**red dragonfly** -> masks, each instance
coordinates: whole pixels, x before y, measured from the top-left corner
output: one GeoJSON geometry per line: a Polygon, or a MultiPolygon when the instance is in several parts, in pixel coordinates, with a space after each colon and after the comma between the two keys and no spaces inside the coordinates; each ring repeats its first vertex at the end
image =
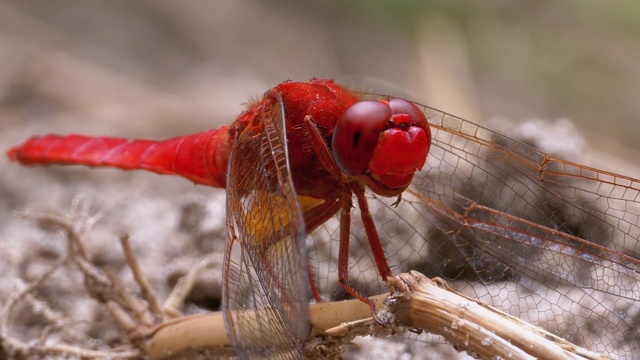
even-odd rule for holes
{"type": "Polygon", "coordinates": [[[250,105],[230,126],[162,141],[55,135],[34,137],[8,151],[9,158],[25,164],[75,164],[145,170],[182,176],[198,184],[227,188],[227,239],[224,269],[223,304],[228,335],[241,358],[264,357],[301,358],[303,342],[310,333],[308,303],[333,298],[355,297],[375,307],[368,297],[387,289],[383,281],[393,273],[416,269],[430,276],[443,276],[459,289],[592,350],[624,358],[640,352],[640,181],[551,157],[527,145],[457,117],[402,99],[350,91],[330,80],[313,79],[307,83],[284,82],[266,92],[262,100],[250,105]]]}

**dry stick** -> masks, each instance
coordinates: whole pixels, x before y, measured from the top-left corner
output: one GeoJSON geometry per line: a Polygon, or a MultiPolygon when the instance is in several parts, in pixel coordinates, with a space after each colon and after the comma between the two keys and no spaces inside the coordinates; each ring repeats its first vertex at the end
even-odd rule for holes
{"type": "Polygon", "coordinates": [[[148,358],[153,360],[158,359],[165,359],[171,356],[185,352],[191,349],[217,349],[231,346],[227,336],[221,312],[209,313],[210,314],[185,316],[170,320],[160,325],[154,329],[142,343],[141,349],[148,358]]]}
{"type": "Polygon", "coordinates": [[[51,217],[49,220],[54,222],[65,231],[69,245],[69,254],[74,263],[78,266],[85,277],[85,287],[91,296],[100,302],[108,305],[107,308],[112,314],[116,320],[122,321],[120,324],[125,330],[129,325],[130,320],[123,316],[126,312],[123,308],[129,308],[135,312],[138,310],[138,315],[143,318],[140,314],[142,306],[136,306],[135,302],[124,289],[117,277],[107,271],[106,274],[102,272],[91,263],[85,250],[81,240],[73,225],[68,223],[64,218],[58,217],[51,217]],[[121,296],[115,296],[117,294],[121,296]]]}
{"type": "Polygon", "coordinates": [[[139,359],[141,355],[139,349],[111,351],[107,350],[90,350],[64,344],[44,345],[33,346],[32,344],[26,344],[10,337],[3,339],[5,348],[13,350],[8,355],[15,355],[19,358],[31,358],[38,356],[37,358],[64,358],[107,359],[139,359]]]}
{"type": "MultiPolygon", "coordinates": [[[[179,354],[194,348],[205,349],[229,349],[231,345],[227,337],[222,312],[209,313],[209,314],[186,316],[172,320],[160,325],[152,332],[148,336],[147,340],[143,342],[143,351],[151,359],[165,359],[170,354],[179,354]]],[[[358,334],[345,333],[345,329],[340,326],[344,323],[353,323],[355,329],[355,323],[364,319],[367,323],[365,327],[357,326],[358,330],[364,328],[366,334],[370,334],[370,327],[375,324],[371,316],[370,307],[357,299],[337,302],[316,304],[310,305],[310,319],[313,331],[312,336],[327,336],[327,331],[332,331],[340,336],[348,336],[352,338],[358,334]]],[[[373,297],[377,306],[381,306],[384,295],[373,297]]],[[[248,318],[255,315],[254,311],[248,310],[248,318]]],[[[314,346],[315,343],[308,346],[314,346]]]]}
{"type": "MultiPolygon", "coordinates": [[[[105,268],[104,271],[111,281],[113,294],[112,298],[120,299],[133,314],[137,320],[136,324],[144,326],[153,326],[153,319],[147,311],[145,305],[138,298],[125,288],[120,279],[110,268],[105,268]]],[[[109,310],[113,309],[120,312],[120,314],[126,314],[131,318],[121,305],[121,310],[114,309],[118,303],[112,300],[108,300],[109,310]]],[[[124,328],[129,331],[132,329],[124,328]]],[[[128,319],[121,318],[126,321],[128,319]]],[[[122,324],[128,324],[126,322],[122,324]]]]}
{"type": "MultiPolygon", "coordinates": [[[[67,240],[68,256],[78,267],[85,276],[85,285],[91,296],[101,302],[105,303],[106,307],[123,329],[131,334],[140,329],[140,325],[152,325],[152,320],[145,314],[145,307],[121,284],[120,279],[107,268],[102,272],[90,261],[77,229],[86,229],[89,222],[97,218],[87,216],[87,207],[82,199],[74,199],[72,214],[67,217],[57,214],[23,214],[23,217],[39,222],[41,226],[46,228],[55,227],[60,229],[65,233],[67,240]],[[134,320],[124,308],[130,309],[137,316],[138,321],[134,320]]],[[[45,346],[29,349],[25,344],[6,337],[9,312],[16,302],[38,287],[52,275],[54,271],[50,271],[22,292],[15,296],[6,303],[0,321],[0,330],[4,337],[13,348],[40,354],[64,353],[84,357],[135,357],[140,355],[138,350],[112,351],[92,351],[66,345],[45,346]]],[[[122,236],[121,241],[127,262],[146,299],[160,319],[164,318],[161,308],[155,297],[147,280],[140,268],[126,236],[122,236]]],[[[171,304],[176,305],[182,302],[202,270],[211,260],[205,259],[193,267],[174,290],[171,304]]],[[[223,326],[221,333],[226,337],[226,333],[223,326]]]]}
{"type": "Polygon", "coordinates": [[[72,201],[71,206],[68,217],[68,221],[73,224],[77,224],[77,231],[79,234],[83,234],[89,229],[102,217],[102,213],[98,212],[90,217],[89,214],[89,204],[85,196],[81,195],[75,196],[72,201]]]}
{"type": "Polygon", "coordinates": [[[51,277],[61,266],[67,259],[67,256],[62,256],[56,261],[50,270],[44,273],[40,278],[33,281],[25,288],[23,290],[9,296],[9,297],[0,311],[0,336],[4,339],[8,339],[8,318],[13,307],[21,300],[34,291],[41,287],[43,283],[51,277]]]}
{"type": "MultiPolygon", "coordinates": [[[[305,351],[320,356],[337,353],[331,347],[342,345],[357,335],[386,334],[400,332],[407,328],[420,329],[444,337],[461,351],[465,350],[484,358],[498,357],[516,359],[605,359],[606,357],[574,345],[544,330],[475,300],[452,291],[442,279],[430,280],[420,273],[412,272],[390,278],[389,282],[396,293],[375,297],[378,303],[386,296],[383,310],[389,313],[378,315],[389,319],[389,323],[378,325],[371,319],[368,305],[356,300],[310,305],[310,315],[313,338],[305,342],[305,351]]],[[[167,322],[157,327],[142,344],[143,352],[151,359],[166,359],[168,354],[179,354],[192,348],[209,349],[229,348],[229,341],[224,334],[223,315],[219,313],[184,317],[167,322]]],[[[254,312],[248,311],[248,320],[254,312]]]]}
{"type": "Polygon", "coordinates": [[[469,297],[456,293],[449,288],[444,280],[437,278],[432,281],[422,274],[412,271],[393,278],[389,281],[391,288],[400,293],[390,297],[387,302],[388,308],[400,323],[441,335],[453,344],[484,358],[532,359],[536,358],[557,359],[601,359],[606,358],[601,355],[579,347],[544,330],[469,297]]]}
{"type": "Polygon", "coordinates": [[[18,215],[26,219],[39,222],[43,228],[54,226],[60,228],[66,235],[69,250],[68,255],[80,268],[82,272],[92,280],[98,284],[104,285],[108,285],[108,279],[97,269],[89,262],[87,254],[78,234],[73,225],[65,218],[57,214],[32,214],[20,213],[18,215]]]}
{"type": "Polygon", "coordinates": [[[51,308],[48,303],[34,297],[33,295],[29,294],[23,299],[30,305],[33,310],[34,314],[39,315],[52,324],[45,327],[40,335],[39,344],[44,344],[49,335],[49,333],[58,330],[74,342],[88,342],[92,340],[87,334],[72,327],[67,319],[65,321],[65,316],[57,311],[51,308]]]}
{"type": "Polygon", "coordinates": [[[106,303],[111,300],[116,303],[121,307],[126,308],[128,305],[125,300],[120,296],[115,296],[114,291],[114,284],[108,276],[94,265],[88,258],[79,236],[71,225],[66,223],[59,223],[63,227],[66,233],[69,244],[69,254],[71,258],[81,271],[84,276],[85,282],[85,287],[90,296],[102,303],[106,303]]]}
{"type": "Polygon", "coordinates": [[[164,307],[167,309],[178,309],[184,302],[186,298],[191,291],[201,273],[212,260],[212,256],[210,255],[199,261],[195,265],[191,267],[189,271],[185,276],[181,277],[164,303],[164,307]]]}
{"type": "MultiPolygon", "coordinates": [[[[109,269],[105,268],[103,272],[96,268],[89,258],[75,226],[63,216],[56,214],[23,214],[24,217],[40,222],[42,227],[50,227],[54,226],[61,229],[66,235],[68,246],[68,255],[85,276],[85,285],[91,296],[104,304],[113,317],[125,331],[131,333],[143,326],[152,326],[153,321],[140,301],[124,287],[119,278],[109,269]],[[136,315],[137,321],[133,319],[125,309],[129,309],[136,315]]],[[[127,262],[132,268],[136,280],[147,293],[147,299],[152,298],[153,294],[149,291],[150,287],[139,267],[132,250],[128,243],[127,239],[124,239],[123,246],[127,262]]],[[[78,222],[84,222],[96,218],[86,216],[84,204],[82,200],[74,201],[73,208],[75,209],[70,217],[78,222]]],[[[157,301],[155,301],[156,308],[160,309],[157,301]]]]}
{"type": "Polygon", "coordinates": [[[120,237],[120,239],[124,254],[127,262],[134,275],[134,277],[141,290],[143,297],[149,305],[151,312],[158,319],[165,321],[166,317],[148,280],[141,269],[137,261],[137,259],[129,241],[129,236],[126,234],[120,237]]]}
{"type": "Polygon", "coordinates": [[[136,322],[120,305],[113,301],[109,300],[105,304],[108,310],[112,316],[118,323],[120,327],[128,333],[135,331],[138,326],[136,322]]]}
{"type": "Polygon", "coordinates": [[[61,344],[48,345],[44,344],[35,345],[25,343],[13,337],[8,334],[8,318],[14,306],[21,300],[30,297],[30,294],[42,286],[43,283],[47,280],[68,260],[68,256],[62,256],[54,264],[50,270],[46,272],[39,278],[33,281],[25,288],[9,297],[0,311],[0,334],[5,348],[9,353],[14,355],[35,356],[63,356],[67,357],[72,356],[86,358],[119,358],[123,359],[132,358],[137,358],[141,355],[138,349],[114,352],[110,351],[104,351],[88,350],[77,347],[61,344]]]}
{"type": "MultiPolygon", "coordinates": [[[[75,226],[71,223],[64,216],[56,214],[17,214],[27,219],[38,221],[43,228],[54,227],[61,229],[66,234],[68,253],[61,261],[71,259],[78,267],[85,277],[85,286],[91,296],[101,302],[106,304],[106,306],[123,329],[132,331],[137,325],[128,315],[123,307],[128,307],[129,303],[126,299],[116,296],[112,293],[113,285],[112,278],[118,278],[112,275],[111,279],[103,273],[90,262],[83,244],[75,226]]],[[[88,350],[64,344],[46,345],[30,347],[16,340],[3,336],[9,346],[26,354],[49,356],[56,354],[63,356],[73,356],[91,358],[136,358],[140,356],[140,351],[136,349],[114,350],[88,350]]],[[[72,205],[76,212],[68,217],[81,222],[85,225],[97,217],[86,216],[82,201],[77,201],[72,205]]],[[[47,273],[33,284],[38,286],[29,286],[28,290],[32,291],[43,283],[54,271],[47,273]]],[[[1,328],[6,330],[6,316],[0,319],[0,326],[5,325],[1,328]]]]}

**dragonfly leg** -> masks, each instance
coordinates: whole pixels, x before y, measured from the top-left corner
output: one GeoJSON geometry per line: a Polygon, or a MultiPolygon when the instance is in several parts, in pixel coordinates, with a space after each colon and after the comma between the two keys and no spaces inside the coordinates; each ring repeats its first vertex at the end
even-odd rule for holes
{"type": "MultiPolygon", "coordinates": [[[[341,287],[355,298],[369,305],[373,316],[377,322],[380,322],[376,314],[375,303],[366,296],[359,292],[348,283],[349,268],[350,213],[352,208],[351,195],[351,191],[345,189],[345,197],[342,204],[340,231],[340,241],[338,265],[338,277],[341,287]]],[[[355,192],[361,209],[362,217],[379,273],[384,280],[391,275],[391,271],[386,260],[373,220],[368,209],[368,206],[364,197],[364,188],[361,186],[356,186],[355,192]]],[[[310,116],[305,116],[304,121],[307,127],[310,141],[313,146],[320,161],[325,168],[334,178],[338,179],[345,178],[335,161],[332,154],[323,139],[314,121],[310,116]]]]}
{"type": "Polygon", "coordinates": [[[340,221],[340,240],[338,260],[338,279],[342,288],[355,298],[369,305],[373,317],[379,324],[381,322],[376,313],[376,307],[375,302],[359,292],[348,283],[349,273],[349,251],[350,229],[350,215],[352,205],[350,199],[345,201],[341,212],[340,221]]]}
{"type": "Polygon", "coordinates": [[[392,274],[389,265],[372,217],[368,207],[368,204],[364,195],[364,189],[361,185],[354,189],[357,198],[362,220],[376,265],[380,275],[385,282],[392,274]]]}
{"type": "Polygon", "coordinates": [[[335,179],[339,179],[342,177],[342,173],[335,161],[332,154],[324,140],[311,116],[307,115],[304,119],[304,122],[307,127],[307,134],[309,135],[309,139],[315,151],[318,158],[324,167],[335,179]]]}
{"type": "MultiPolygon", "coordinates": [[[[305,227],[309,233],[310,233],[325,222],[339,211],[342,205],[339,199],[329,199],[320,205],[312,208],[304,213],[305,223],[305,227]]],[[[307,267],[308,274],[312,295],[315,301],[319,303],[323,301],[317,286],[317,283],[313,275],[313,270],[309,261],[307,267]]]]}
{"type": "Polygon", "coordinates": [[[324,301],[323,300],[317,287],[315,277],[314,279],[313,272],[311,266],[309,262],[307,262],[307,269],[309,281],[310,286],[312,295],[316,303],[321,303],[324,301]]]}
{"type": "Polygon", "coordinates": [[[391,205],[392,207],[393,205],[396,209],[400,203],[402,199],[402,193],[400,193],[397,198],[396,201],[394,201],[391,205]]]}

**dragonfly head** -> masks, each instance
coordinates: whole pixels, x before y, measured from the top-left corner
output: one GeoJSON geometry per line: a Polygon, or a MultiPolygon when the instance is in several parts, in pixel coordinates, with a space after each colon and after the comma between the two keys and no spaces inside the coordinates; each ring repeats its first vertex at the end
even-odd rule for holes
{"type": "Polygon", "coordinates": [[[411,182],[415,172],[420,170],[425,163],[431,140],[430,130],[425,116],[415,104],[403,99],[394,98],[389,100],[371,101],[360,101],[351,106],[338,121],[332,140],[332,148],[335,161],[343,172],[358,179],[378,194],[386,196],[394,196],[400,194],[411,182]]]}

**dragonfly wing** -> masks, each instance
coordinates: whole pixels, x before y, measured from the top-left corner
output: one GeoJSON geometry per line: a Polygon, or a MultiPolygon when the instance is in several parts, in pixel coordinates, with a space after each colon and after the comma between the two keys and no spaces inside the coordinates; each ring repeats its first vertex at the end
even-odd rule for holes
{"type": "MultiPolygon", "coordinates": [[[[623,358],[631,358],[640,351],[640,183],[636,180],[557,159],[532,147],[457,117],[417,104],[427,116],[431,127],[432,142],[426,165],[415,177],[397,206],[391,206],[395,199],[384,198],[368,192],[369,205],[388,260],[394,274],[409,270],[418,270],[430,276],[444,277],[458,290],[553,332],[589,349],[623,358]]],[[[350,279],[368,294],[385,291],[384,283],[372,280],[377,274],[361,228],[355,223],[352,230],[352,257],[350,279]]],[[[365,97],[386,98],[382,96],[360,94],[365,97]]],[[[320,229],[328,233],[334,228],[324,227],[320,229]]]]}
{"type": "Polygon", "coordinates": [[[227,209],[228,229],[223,292],[223,303],[227,330],[233,344],[241,358],[302,358],[302,342],[310,333],[308,309],[309,297],[308,271],[304,242],[305,232],[304,221],[293,184],[289,168],[284,111],[281,99],[277,95],[265,97],[260,118],[239,131],[231,154],[227,193],[227,209]]]}
{"type": "MultiPolygon", "coordinates": [[[[433,144],[425,171],[418,175],[409,189],[417,211],[431,214],[424,217],[446,235],[455,248],[457,260],[440,263],[449,269],[450,278],[476,278],[488,289],[507,289],[507,283],[518,283],[519,294],[510,290],[494,294],[492,302],[513,313],[541,325],[593,350],[617,353],[624,356],[640,349],[640,250],[639,183],[633,179],[601,171],[554,158],[529,146],[459,118],[424,107],[432,128],[433,144]],[[545,309],[551,314],[559,314],[562,320],[544,315],[545,309]]],[[[478,296],[477,287],[466,286],[478,296]]]]}
{"type": "Polygon", "coordinates": [[[638,298],[640,294],[637,284],[612,283],[609,287],[564,274],[579,269],[568,263],[554,263],[540,258],[529,266],[532,249],[542,249],[555,253],[566,261],[570,258],[587,266],[596,265],[617,264],[631,271],[640,271],[640,202],[640,183],[633,179],[605,172],[555,158],[529,146],[464,120],[426,108],[427,113],[432,112],[433,147],[427,167],[413,183],[411,189],[439,218],[456,225],[456,232],[462,227],[480,238],[492,237],[509,240],[510,246],[496,242],[486,245],[485,252],[492,253],[495,258],[515,265],[536,267],[540,273],[577,286],[586,286],[627,298],[638,298]]]}

